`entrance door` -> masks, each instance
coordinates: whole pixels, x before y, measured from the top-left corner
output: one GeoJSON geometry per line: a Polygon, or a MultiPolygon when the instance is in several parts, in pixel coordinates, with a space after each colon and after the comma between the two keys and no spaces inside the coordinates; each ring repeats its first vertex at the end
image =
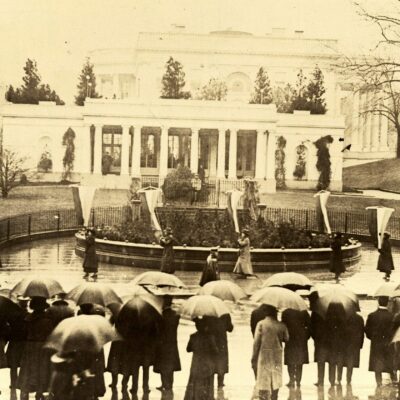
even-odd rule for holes
{"type": "Polygon", "coordinates": [[[118,126],[103,127],[102,164],[102,171],[103,175],[110,174],[120,174],[121,168],[121,157],[122,135],[122,128],[118,126]]]}
{"type": "Polygon", "coordinates": [[[252,177],[256,176],[255,175],[256,145],[256,133],[253,131],[241,131],[238,133],[237,144],[237,177],[242,178],[247,176],[252,177]]]}
{"type": "Polygon", "coordinates": [[[199,139],[200,144],[199,147],[199,169],[200,167],[201,164],[204,170],[205,177],[215,177],[217,172],[217,152],[218,138],[217,134],[212,131],[208,130],[207,132],[200,132],[199,139]]]}

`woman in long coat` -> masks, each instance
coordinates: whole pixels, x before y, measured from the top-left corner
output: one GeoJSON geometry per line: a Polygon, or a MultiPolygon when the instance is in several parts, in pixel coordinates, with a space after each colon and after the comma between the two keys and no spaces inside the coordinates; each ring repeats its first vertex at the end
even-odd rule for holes
{"type": "Polygon", "coordinates": [[[209,333],[208,326],[202,320],[196,319],[195,321],[197,332],[191,335],[187,347],[187,351],[193,353],[192,361],[190,371],[189,379],[185,393],[184,400],[214,400],[214,375],[216,367],[215,364],[215,359],[218,353],[218,349],[214,336],[209,333]]]}
{"type": "Polygon", "coordinates": [[[284,353],[284,364],[288,366],[289,380],[288,387],[294,387],[295,383],[300,387],[302,375],[303,364],[308,364],[309,360],[308,351],[308,340],[310,337],[310,317],[307,311],[299,311],[290,309],[286,309],[282,314],[281,320],[287,327],[289,335],[289,341],[285,344],[284,353]]]}
{"type": "Polygon", "coordinates": [[[164,302],[162,320],[160,331],[159,339],[156,350],[154,367],[153,368],[154,372],[161,374],[161,379],[162,385],[158,389],[162,391],[167,390],[167,391],[172,390],[174,377],[173,376],[175,371],[180,371],[181,367],[177,339],[177,331],[179,324],[180,316],[171,308],[172,304],[172,297],[168,296],[164,296],[164,302]]]}
{"type": "Polygon", "coordinates": [[[380,254],[378,260],[378,264],[377,269],[381,272],[385,273],[384,279],[389,281],[392,270],[394,270],[394,265],[392,255],[391,246],[389,238],[390,238],[390,234],[385,231],[382,242],[381,249],[378,250],[380,254]]]}
{"type": "Polygon", "coordinates": [[[218,266],[218,248],[212,248],[210,251],[210,255],[207,257],[206,264],[203,269],[199,285],[202,286],[209,282],[219,280],[220,276],[218,266]]]}
{"type": "Polygon", "coordinates": [[[83,263],[83,268],[85,273],[84,278],[88,278],[90,273],[92,273],[92,277],[95,278],[97,277],[98,269],[98,260],[96,252],[95,237],[95,229],[88,229],[86,236],[85,247],[85,251],[83,263]]]}
{"type": "Polygon", "coordinates": [[[174,260],[174,250],[173,246],[178,244],[176,240],[173,236],[172,229],[168,227],[165,231],[165,235],[160,238],[160,245],[164,248],[161,263],[161,272],[169,273],[173,275],[175,271],[174,260]]]}
{"type": "Polygon", "coordinates": [[[330,272],[335,273],[335,279],[338,283],[341,273],[346,271],[345,264],[344,266],[341,245],[342,247],[342,234],[339,232],[337,232],[331,244],[332,252],[330,262],[330,272]]]}
{"type": "Polygon", "coordinates": [[[256,387],[258,391],[260,400],[268,399],[277,400],[279,388],[282,386],[282,357],[283,353],[282,342],[288,342],[289,338],[289,334],[285,324],[281,322],[277,321],[277,312],[275,308],[274,312],[270,311],[269,315],[263,320],[258,323],[256,328],[254,340],[252,360],[252,366],[256,376],[256,387]]]}
{"type": "Polygon", "coordinates": [[[240,275],[244,277],[254,275],[252,265],[251,263],[250,248],[249,232],[247,229],[243,229],[241,234],[238,240],[239,250],[239,256],[234,269],[233,273],[240,275]]]}
{"type": "Polygon", "coordinates": [[[30,303],[30,308],[34,311],[27,315],[25,320],[26,322],[27,336],[25,348],[22,358],[20,372],[17,385],[21,392],[21,400],[27,400],[30,392],[36,392],[36,400],[43,399],[43,393],[48,390],[50,378],[50,351],[43,347],[48,337],[53,329],[53,322],[45,311],[48,306],[46,299],[39,297],[33,297],[30,303]]]}
{"type": "Polygon", "coordinates": [[[205,323],[208,325],[210,334],[212,334],[215,338],[218,350],[218,353],[216,357],[216,371],[218,378],[218,387],[221,388],[224,386],[224,375],[229,372],[229,358],[228,345],[227,332],[232,332],[234,327],[232,323],[231,317],[229,314],[225,314],[218,318],[216,317],[205,317],[205,323]]]}

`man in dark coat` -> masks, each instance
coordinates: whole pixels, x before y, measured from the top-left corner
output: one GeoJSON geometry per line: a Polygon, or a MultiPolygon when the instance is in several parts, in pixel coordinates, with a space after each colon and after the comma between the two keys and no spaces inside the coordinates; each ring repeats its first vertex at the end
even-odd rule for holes
{"type": "Polygon", "coordinates": [[[340,274],[346,271],[343,261],[341,245],[342,247],[342,235],[339,231],[335,235],[331,245],[332,252],[330,262],[330,272],[333,272],[335,274],[335,278],[336,282],[339,282],[340,274]]]}
{"type": "Polygon", "coordinates": [[[181,369],[177,340],[177,331],[179,324],[180,316],[171,308],[172,304],[172,296],[164,296],[164,300],[162,320],[160,328],[160,335],[155,354],[155,363],[153,368],[154,372],[161,374],[161,379],[162,385],[156,389],[163,391],[169,391],[173,389],[174,371],[180,371],[181,369]]]}
{"type": "MultiPolygon", "coordinates": [[[[351,384],[352,378],[353,368],[359,368],[360,352],[363,346],[364,338],[364,320],[360,314],[354,314],[346,320],[346,324],[345,329],[346,331],[345,336],[346,340],[345,342],[344,365],[346,368],[347,372],[346,376],[347,384],[351,384]]],[[[339,369],[338,374],[338,378],[339,384],[341,381],[342,373],[342,369],[339,369]]]]}
{"type": "Polygon", "coordinates": [[[369,363],[369,371],[374,371],[377,385],[378,386],[382,386],[382,372],[393,373],[393,367],[391,353],[389,345],[392,337],[392,333],[393,315],[387,310],[388,298],[383,296],[378,298],[378,309],[368,315],[367,321],[365,327],[365,331],[367,338],[371,340],[371,345],[369,363]]]}
{"type": "Polygon", "coordinates": [[[174,260],[174,250],[173,246],[178,244],[176,240],[173,236],[172,228],[167,227],[165,231],[165,235],[160,238],[160,245],[164,248],[161,263],[161,272],[169,273],[173,275],[175,271],[174,260]]]}
{"type": "Polygon", "coordinates": [[[96,252],[95,235],[95,229],[88,229],[86,235],[85,250],[83,264],[83,268],[85,273],[84,278],[87,279],[92,272],[92,278],[96,279],[98,271],[98,260],[96,252]]]}
{"type": "Polygon", "coordinates": [[[394,270],[394,265],[392,255],[390,240],[390,234],[385,231],[382,242],[381,249],[378,250],[380,254],[378,260],[378,264],[377,269],[381,272],[385,273],[384,279],[389,281],[392,270],[394,270]]]}
{"type": "Polygon", "coordinates": [[[250,319],[250,326],[253,337],[254,337],[255,330],[258,322],[264,319],[270,312],[274,307],[265,304],[261,304],[261,305],[252,311],[250,319]]]}
{"type": "Polygon", "coordinates": [[[299,311],[290,309],[286,309],[282,314],[281,320],[287,327],[289,334],[289,341],[285,343],[284,354],[284,364],[288,366],[289,380],[288,387],[294,387],[295,383],[300,387],[302,375],[303,364],[307,364],[309,362],[307,341],[310,337],[310,317],[307,311],[299,311]]]}

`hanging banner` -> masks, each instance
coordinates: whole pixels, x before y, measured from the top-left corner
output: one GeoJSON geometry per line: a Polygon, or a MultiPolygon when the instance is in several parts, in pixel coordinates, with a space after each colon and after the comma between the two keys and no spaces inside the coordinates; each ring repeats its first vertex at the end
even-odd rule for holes
{"type": "Polygon", "coordinates": [[[326,206],[330,195],[329,191],[322,190],[317,193],[313,196],[316,198],[316,213],[318,229],[321,232],[325,232],[331,235],[331,229],[330,225],[326,206]]]}
{"type": "Polygon", "coordinates": [[[368,226],[374,245],[380,250],[384,233],[388,223],[391,216],[394,211],[394,209],[386,207],[380,206],[374,206],[370,207],[367,207],[368,226]]]}
{"type": "Polygon", "coordinates": [[[90,214],[96,189],[96,187],[84,186],[79,186],[78,189],[79,197],[82,211],[83,221],[83,225],[85,226],[89,226],[90,218],[90,214]]]}
{"type": "Polygon", "coordinates": [[[239,202],[241,197],[243,196],[243,192],[240,191],[236,189],[231,190],[226,192],[228,196],[227,201],[228,211],[234,223],[235,231],[240,234],[237,211],[239,202]]]}
{"type": "Polygon", "coordinates": [[[156,231],[161,231],[161,227],[155,213],[155,209],[159,201],[160,197],[161,195],[162,197],[162,190],[158,188],[145,188],[147,189],[142,189],[138,191],[144,198],[146,202],[147,208],[149,212],[152,226],[156,231]]]}
{"type": "Polygon", "coordinates": [[[81,226],[83,225],[83,214],[82,207],[79,194],[79,190],[78,186],[71,186],[73,198],[75,212],[77,217],[78,225],[81,226]]]}

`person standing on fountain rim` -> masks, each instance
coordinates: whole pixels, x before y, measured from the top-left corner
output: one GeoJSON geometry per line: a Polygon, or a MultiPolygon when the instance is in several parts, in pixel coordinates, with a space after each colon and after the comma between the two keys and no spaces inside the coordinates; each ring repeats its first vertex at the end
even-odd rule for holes
{"type": "Polygon", "coordinates": [[[88,278],[90,273],[92,273],[92,278],[95,279],[97,278],[98,268],[98,260],[96,252],[96,247],[95,238],[96,234],[95,229],[88,229],[86,233],[85,253],[83,263],[83,269],[85,273],[84,280],[88,278]]]}
{"type": "Polygon", "coordinates": [[[330,272],[334,273],[336,282],[337,283],[339,282],[341,274],[346,271],[343,261],[342,250],[341,245],[342,247],[342,236],[341,232],[337,232],[334,236],[331,246],[332,252],[330,262],[330,272]]]}
{"type": "Polygon", "coordinates": [[[386,231],[383,236],[382,244],[380,249],[378,249],[379,255],[377,269],[381,272],[385,273],[384,279],[388,281],[390,280],[390,276],[394,267],[390,241],[390,234],[386,231]]]}
{"type": "Polygon", "coordinates": [[[164,248],[161,263],[161,272],[173,274],[175,273],[174,260],[174,250],[173,246],[179,244],[173,236],[173,232],[171,228],[167,227],[164,234],[160,239],[160,245],[164,248]]]}
{"type": "Polygon", "coordinates": [[[233,273],[237,274],[245,278],[248,276],[254,275],[252,266],[251,261],[250,251],[250,247],[249,230],[247,229],[243,229],[238,240],[239,250],[239,256],[234,269],[233,273]]]}

